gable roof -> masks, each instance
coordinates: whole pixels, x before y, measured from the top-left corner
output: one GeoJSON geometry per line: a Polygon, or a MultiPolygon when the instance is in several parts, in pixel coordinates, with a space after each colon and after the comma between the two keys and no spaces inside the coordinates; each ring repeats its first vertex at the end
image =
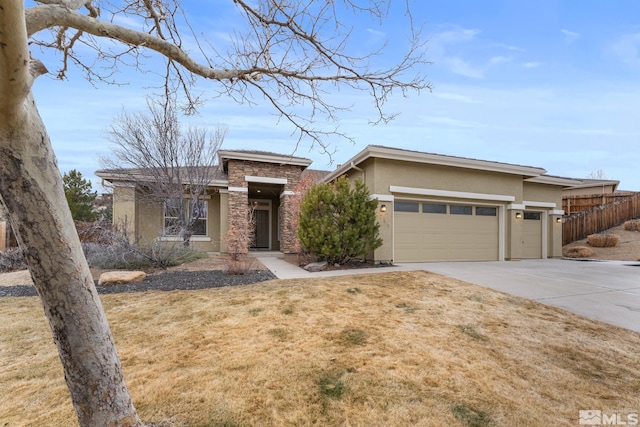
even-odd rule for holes
{"type": "Polygon", "coordinates": [[[379,158],[428,164],[448,166],[520,175],[526,178],[532,178],[541,176],[545,174],[546,170],[542,168],[469,158],[453,156],[395,148],[377,145],[370,145],[325,177],[325,182],[330,181],[342,175],[369,158],[379,158]]]}

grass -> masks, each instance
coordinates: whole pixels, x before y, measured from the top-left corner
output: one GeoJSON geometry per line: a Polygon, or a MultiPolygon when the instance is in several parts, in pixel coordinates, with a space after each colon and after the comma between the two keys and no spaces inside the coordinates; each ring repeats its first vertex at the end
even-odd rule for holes
{"type": "MultiPolygon", "coordinates": [[[[195,291],[134,293],[102,296],[134,402],[143,420],[161,426],[308,426],[312,425],[389,426],[575,426],[579,409],[638,409],[637,385],[640,380],[640,334],[587,319],[557,309],[429,273],[415,272],[268,282],[254,285],[195,291]]],[[[0,298],[0,426],[68,426],[77,425],[51,335],[37,298],[0,298]]]]}

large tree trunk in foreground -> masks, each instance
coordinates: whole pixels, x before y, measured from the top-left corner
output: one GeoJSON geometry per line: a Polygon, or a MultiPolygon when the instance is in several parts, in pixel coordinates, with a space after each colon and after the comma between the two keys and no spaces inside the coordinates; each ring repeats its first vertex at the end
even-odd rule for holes
{"type": "Polygon", "coordinates": [[[3,0],[0,10],[0,200],[5,207],[43,305],[64,370],[66,382],[81,426],[137,426],[141,424],[127,390],[112,336],[71,216],[64,193],[62,180],[47,132],[37,110],[31,89],[34,80],[46,71],[43,64],[30,58],[22,0],[3,0]]]}
{"type": "Polygon", "coordinates": [[[65,377],[81,426],[128,426],[141,425],[127,390],[111,333],[65,199],[62,181],[47,133],[36,108],[32,95],[27,95],[22,107],[11,113],[0,114],[0,193],[42,302],[64,369],[65,377]]]}

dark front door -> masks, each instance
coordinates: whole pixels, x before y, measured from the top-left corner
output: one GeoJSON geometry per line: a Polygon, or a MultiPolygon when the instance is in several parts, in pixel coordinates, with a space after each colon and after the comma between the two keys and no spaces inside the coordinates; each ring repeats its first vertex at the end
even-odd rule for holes
{"type": "Polygon", "coordinates": [[[270,226],[269,221],[269,210],[254,210],[255,230],[255,248],[262,249],[269,249],[270,245],[269,238],[269,230],[270,226]]]}

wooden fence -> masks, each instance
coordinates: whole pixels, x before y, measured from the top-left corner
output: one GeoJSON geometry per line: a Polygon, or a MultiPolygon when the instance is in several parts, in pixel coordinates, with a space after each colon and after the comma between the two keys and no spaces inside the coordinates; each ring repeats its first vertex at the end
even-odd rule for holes
{"type": "Polygon", "coordinates": [[[634,192],[619,192],[617,193],[581,195],[569,196],[564,196],[562,202],[562,208],[565,212],[565,215],[569,215],[587,210],[624,199],[635,194],[634,192]]]}
{"type": "Polygon", "coordinates": [[[563,245],[585,238],[591,234],[598,233],[608,229],[622,224],[628,220],[640,217],[640,193],[632,193],[615,201],[580,212],[565,216],[563,220],[563,245]]]}

